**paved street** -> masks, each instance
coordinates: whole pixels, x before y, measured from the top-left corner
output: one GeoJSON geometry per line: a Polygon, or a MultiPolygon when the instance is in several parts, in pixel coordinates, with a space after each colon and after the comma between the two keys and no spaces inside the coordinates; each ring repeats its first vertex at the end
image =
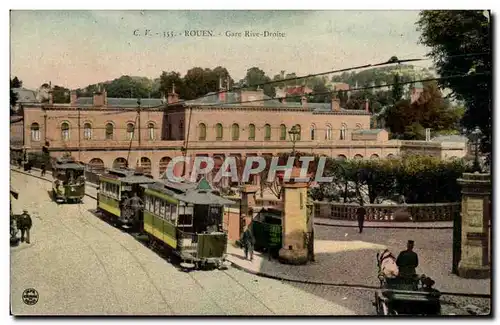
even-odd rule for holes
{"type": "Polygon", "coordinates": [[[226,271],[203,271],[187,273],[181,272],[155,253],[145,247],[131,236],[103,222],[88,211],[95,208],[95,201],[87,197],[82,205],[58,205],[49,199],[50,183],[12,171],[11,176],[11,186],[20,192],[19,200],[13,200],[14,213],[20,213],[24,207],[33,215],[32,243],[11,248],[11,289],[12,313],[17,315],[49,314],[54,315],[124,315],[128,314],[143,315],[332,315],[374,314],[370,302],[335,288],[327,288],[317,291],[274,280],[259,277],[231,268],[226,271]],[[21,299],[23,291],[28,288],[35,288],[40,295],[37,305],[25,305],[21,299]]]}

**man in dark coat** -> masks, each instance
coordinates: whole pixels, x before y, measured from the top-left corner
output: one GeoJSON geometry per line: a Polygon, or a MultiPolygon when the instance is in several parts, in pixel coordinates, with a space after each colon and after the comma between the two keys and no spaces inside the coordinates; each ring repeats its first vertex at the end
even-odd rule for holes
{"type": "Polygon", "coordinates": [[[416,275],[416,269],[419,263],[418,260],[418,256],[413,250],[414,244],[414,240],[408,240],[407,246],[407,250],[401,252],[398,257],[396,263],[399,268],[399,272],[400,276],[407,276],[411,277],[416,275]]]}
{"type": "Polygon", "coordinates": [[[241,243],[242,243],[245,255],[245,259],[248,259],[249,254],[250,256],[250,261],[254,260],[253,259],[253,253],[255,242],[255,238],[251,230],[251,229],[250,225],[246,225],[244,233],[243,232],[241,243]]]}
{"type": "Polygon", "coordinates": [[[139,221],[139,218],[140,212],[144,206],[144,205],[141,199],[138,196],[136,191],[131,199],[129,199],[129,204],[131,209],[133,213],[133,221],[135,222],[139,221]]]}
{"type": "Polygon", "coordinates": [[[366,214],[366,209],[362,206],[358,208],[356,212],[357,216],[358,223],[359,233],[362,233],[366,214]]]}
{"type": "Polygon", "coordinates": [[[45,163],[42,163],[41,166],[41,175],[42,177],[45,176],[46,172],[46,167],[45,163]]]}
{"type": "Polygon", "coordinates": [[[27,210],[23,210],[23,214],[19,216],[17,221],[18,225],[19,230],[20,228],[21,234],[21,242],[25,242],[25,234],[26,236],[26,243],[30,244],[30,230],[32,226],[32,220],[27,210]]]}

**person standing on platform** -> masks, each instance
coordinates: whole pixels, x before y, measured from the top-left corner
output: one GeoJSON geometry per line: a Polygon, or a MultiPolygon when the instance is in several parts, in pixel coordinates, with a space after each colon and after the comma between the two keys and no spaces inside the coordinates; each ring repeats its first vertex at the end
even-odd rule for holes
{"type": "Polygon", "coordinates": [[[358,208],[356,213],[358,222],[359,233],[362,233],[365,219],[366,213],[366,209],[362,206],[358,208]]]}

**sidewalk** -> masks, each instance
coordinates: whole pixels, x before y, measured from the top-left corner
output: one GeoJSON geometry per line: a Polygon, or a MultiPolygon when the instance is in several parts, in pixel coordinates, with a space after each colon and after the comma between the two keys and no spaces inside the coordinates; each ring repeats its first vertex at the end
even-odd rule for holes
{"type": "MultiPolygon", "coordinates": [[[[363,289],[378,289],[380,285],[377,275],[377,268],[375,260],[376,252],[384,249],[385,245],[372,245],[359,241],[346,241],[342,243],[333,241],[315,241],[315,262],[305,265],[292,265],[282,264],[275,260],[270,260],[266,254],[255,252],[253,261],[245,260],[243,250],[228,242],[227,259],[234,267],[249,273],[264,277],[280,280],[321,285],[357,287],[363,289]]],[[[450,263],[438,265],[430,263],[419,268],[420,273],[426,274],[436,281],[435,288],[439,290],[444,294],[459,294],[490,295],[490,279],[479,280],[473,279],[464,279],[449,273],[450,263]]],[[[423,261],[428,254],[420,251],[420,256],[423,261]]]]}

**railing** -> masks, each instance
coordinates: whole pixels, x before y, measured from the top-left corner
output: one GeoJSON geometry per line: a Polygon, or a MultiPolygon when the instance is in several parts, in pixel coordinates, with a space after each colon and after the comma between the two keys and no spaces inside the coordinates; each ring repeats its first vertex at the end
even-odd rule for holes
{"type": "MultiPolygon", "coordinates": [[[[368,204],[364,206],[366,212],[365,221],[392,222],[403,221],[422,222],[445,221],[452,221],[456,213],[460,213],[461,207],[461,202],[455,202],[451,203],[419,204],[390,205],[376,204],[368,204]]],[[[314,202],[315,210],[315,217],[320,218],[329,218],[337,220],[342,220],[353,221],[357,220],[357,210],[360,205],[326,202],[318,202],[314,202]]]]}

